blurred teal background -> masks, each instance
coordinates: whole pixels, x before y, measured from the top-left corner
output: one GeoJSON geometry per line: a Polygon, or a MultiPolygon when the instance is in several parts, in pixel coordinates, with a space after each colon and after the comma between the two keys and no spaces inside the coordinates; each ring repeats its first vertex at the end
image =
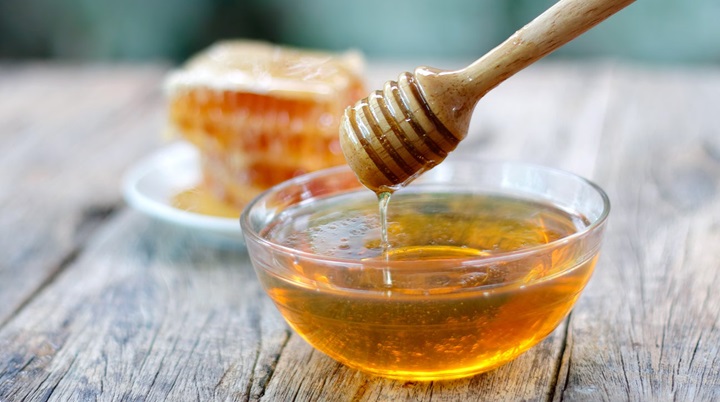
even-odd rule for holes
{"type": "MultiPolygon", "coordinates": [[[[49,0],[0,0],[0,57],[4,59],[51,58],[93,60],[181,60],[221,38],[258,38],[285,44],[328,49],[358,48],[372,58],[445,58],[474,59],[493,47],[551,5],[553,0],[372,0],[353,1],[339,0],[49,0]]],[[[638,0],[635,4],[558,51],[551,57],[610,57],[654,63],[720,63],[720,0],[638,0]]]]}

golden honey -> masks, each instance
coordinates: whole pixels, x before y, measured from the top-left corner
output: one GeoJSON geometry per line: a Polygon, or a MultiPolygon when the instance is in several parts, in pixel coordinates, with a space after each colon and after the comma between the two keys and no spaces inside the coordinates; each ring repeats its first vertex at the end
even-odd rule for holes
{"type": "Polygon", "coordinates": [[[213,217],[230,218],[236,219],[239,216],[241,211],[237,208],[223,202],[219,200],[209,193],[204,186],[197,186],[179,192],[171,197],[171,204],[175,209],[213,217]]]}
{"type": "Polygon", "coordinates": [[[344,163],[337,133],[342,110],[366,92],[362,81],[362,56],[352,52],[339,54],[294,48],[253,41],[237,40],[219,42],[195,56],[168,76],[166,81],[168,105],[169,131],[192,143],[200,152],[204,188],[212,196],[233,206],[237,211],[266,188],[301,174],[344,163]]]}
{"type": "Polygon", "coordinates": [[[283,213],[260,234],[269,241],[336,261],[331,265],[301,254],[289,259],[274,258],[277,269],[258,269],[258,275],[268,293],[291,326],[313,346],[346,365],[371,373],[393,378],[427,380],[458,378],[489,370],[511,360],[546,337],[568,313],[590,277],[598,252],[583,239],[568,238],[590,224],[584,217],[541,202],[497,196],[455,193],[395,193],[388,209],[388,229],[390,248],[383,253],[377,199],[364,196],[367,190],[297,206],[283,213]]]}

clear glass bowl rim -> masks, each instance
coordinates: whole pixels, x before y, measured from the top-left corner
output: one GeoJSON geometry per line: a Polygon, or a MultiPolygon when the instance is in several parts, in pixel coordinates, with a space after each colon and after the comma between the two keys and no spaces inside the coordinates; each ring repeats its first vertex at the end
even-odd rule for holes
{"type": "MultiPolygon", "coordinates": [[[[609,197],[603,189],[592,181],[572,172],[556,168],[525,162],[503,161],[491,161],[469,158],[460,158],[446,161],[434,169],[442,169],[442,165],[450,165],[464,163],[469,163],[487,166],[509,166],[564,176],[588,185],[600,195],[603,204],[601,214],[586,227],[570,235],[544,244],[508,252],[501,253],[491,256],[456,258],[463,265],[489,264],[502,261],[518,259],[545,251],[577,240],[586,236],[602,227],[608,219],[611,207],[609,197]]],[[[418,263],[411,261],[358,260],[334,257],[298,250],[272,242],[260,236],[258,232],[254,230],[250,221],[250,213],[255,206],[265,198],[288,187],[305,182],[309,182],[323,176],[331,176],[340,173],[352,173],[350,167],[346,165],[342,165],[304,174],[276,185],[266,190],[253,199],[244,209],[240,217],[240,225],[247,244],[254,242],[282,253],[329,264],[348,267],[356,267],[391,268],[395,266],[399,267],[418,263]]]]}

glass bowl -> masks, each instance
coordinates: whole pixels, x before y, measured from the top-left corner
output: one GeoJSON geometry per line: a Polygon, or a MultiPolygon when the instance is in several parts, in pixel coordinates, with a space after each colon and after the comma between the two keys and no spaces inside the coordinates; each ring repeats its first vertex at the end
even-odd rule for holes
{"type": "Polygon", "coordinates": [[[261,284],[290,326],[314,347],[347,366],[377,375],[404,380],[438,380],[464,377],[487,371],[510,361],[549,335],[568,314],[593,273],[610,207],[608,197],[597,185],[570,173],[528,164],[458,160],[446,161],[391,196],[388,211],[389,249],[381,244],[377,195],[362,186],[348,166],[333,168],[294,178],[261,194],[245,209],[240,220],[250,258],[261,284]]]}

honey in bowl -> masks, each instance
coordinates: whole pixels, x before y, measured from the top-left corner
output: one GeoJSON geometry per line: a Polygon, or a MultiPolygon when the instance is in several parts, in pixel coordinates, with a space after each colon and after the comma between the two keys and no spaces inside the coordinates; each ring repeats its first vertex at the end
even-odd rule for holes
{"type": "Polygon", "coordinates": [[[607,200],[598,188],[572,175],[520,165],[499,164],[481,168],[486,173],[476,180],[458,163],[447,163],[419,179],[418,183],[394,195],[388,210],[389,249],[383,250],[377,198],[347,175],[350,169],[326,171],[286,185],[261,197],[246,210],[242,220],[250,255],[263,286],[290,325],[313,346],[346,365],[370,373],[398,379],[431,380],[463,377],[486,371],[511,360],[547,336],[569,312],[593,272],[607,209],[607,200]],[[536,174],[547,174],[549,187],[536,190],[536,174]],[[553,196],[575,193],[568,201],[553,196]],[[556,183],[556,178],[567,179],[570,183],[556,183]]]}

